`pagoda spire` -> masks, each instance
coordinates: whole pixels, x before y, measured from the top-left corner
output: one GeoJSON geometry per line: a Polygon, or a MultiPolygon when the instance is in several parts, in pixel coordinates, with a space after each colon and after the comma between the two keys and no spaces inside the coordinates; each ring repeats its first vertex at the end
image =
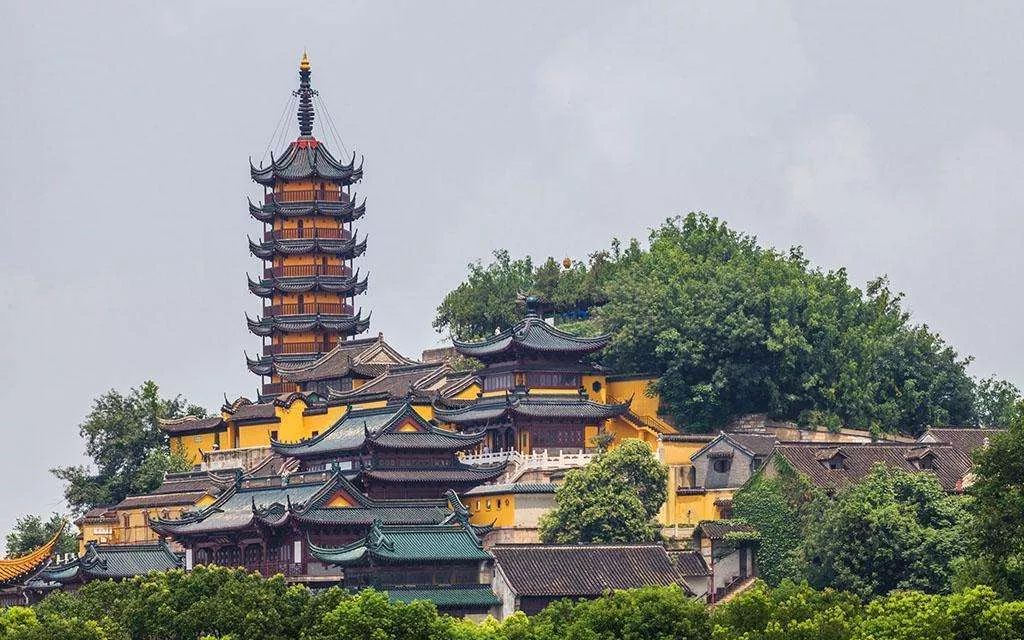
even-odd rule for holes
{"type": "Polygon", "coordinates": [[[308,137],[312,135],[314,116],[315,118],[312,97],[318,93],[311,87],[310,79],[311,75],[311,65],[305,50],[299,65],[299,77],[300,81],[299,89],[292,94],[299,97],[299,104],[297,113],[300,132],[300,136],[308,137]]]}

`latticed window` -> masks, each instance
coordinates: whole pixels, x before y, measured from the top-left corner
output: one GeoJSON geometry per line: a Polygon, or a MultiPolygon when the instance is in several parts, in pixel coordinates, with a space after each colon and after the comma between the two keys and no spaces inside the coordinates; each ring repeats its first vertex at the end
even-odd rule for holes
{"type": "Polygon", "coordinates": [[[224,546],[217,550],[215,558],[218,565],[231,567],[239,565],[240,557],[240,552],[238,546],[224,546]]]}

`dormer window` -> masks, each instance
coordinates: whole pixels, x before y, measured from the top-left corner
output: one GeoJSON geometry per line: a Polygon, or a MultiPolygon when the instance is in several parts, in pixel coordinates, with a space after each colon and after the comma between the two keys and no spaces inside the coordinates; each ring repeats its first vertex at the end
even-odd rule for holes
{"type": "Polygon", "coordinates": [[[817,453],[815,457],[826,469],[835,470],[841,470],[847,468],[845,463],[847,455],[839,448],[823,449],[817,453]]]}
{"type": "Polygon", "coordinates": [[[713,469],[716,473],[728,473],[731,467],[731,459],[727,458],[719,458],[714,460],[712,465],[713,469]]]}

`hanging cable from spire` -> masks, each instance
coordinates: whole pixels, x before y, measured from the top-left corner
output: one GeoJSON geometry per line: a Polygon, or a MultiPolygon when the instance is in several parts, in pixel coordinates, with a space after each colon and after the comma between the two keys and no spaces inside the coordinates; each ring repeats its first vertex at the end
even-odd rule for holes
{"type": "Polygon", "coordinates": [[[298,118],[300,135],[305,137],[312,136],[314,117],[313,96],[318,95],[317,91],[311,88],[310,80],[311,74],[311,66],[305,50],[299,66],[300,87],[293,95],[299,97],[298,118]]]}

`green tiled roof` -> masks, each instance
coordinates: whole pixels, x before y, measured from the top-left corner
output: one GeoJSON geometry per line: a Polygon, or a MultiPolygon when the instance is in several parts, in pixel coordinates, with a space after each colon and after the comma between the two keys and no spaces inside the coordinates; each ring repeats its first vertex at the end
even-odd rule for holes
{"type": "Polygon", "coordinates": [[[318,559],[329,564],[344,566],[360,564],[374,560],[403,563],[440,560],[453,561],[480,561],[491,559],[470,525],[459,521],[447,524],[427,525],[384,525],[379,520],[374,522],[365,538],[340,548],[325,548],[310,544],[310,553],[318,559]]]}
{"type": "Polygon", "coordinates": [[[453,586],[429,588],[387,589],[390,600],[398,602],[409,603],[417,600],[432,601],[439,609],[452,608],[487,608],[500,605],[500,601],[487,585],[473,585],[471,586],[453,586]]]}
{"type": "Polygon", "coordinates": [[[85,554],[70,563],[50,566],[40,576],[43,580],[54,582],[66,582],[83,578],[124,578],[147,574],[154,571],[164,571],[183,567],[182,557],[172,551],[164,541],[150,544],[120,545],[98,545],[90,542],[86,548],[85,554]]]}

